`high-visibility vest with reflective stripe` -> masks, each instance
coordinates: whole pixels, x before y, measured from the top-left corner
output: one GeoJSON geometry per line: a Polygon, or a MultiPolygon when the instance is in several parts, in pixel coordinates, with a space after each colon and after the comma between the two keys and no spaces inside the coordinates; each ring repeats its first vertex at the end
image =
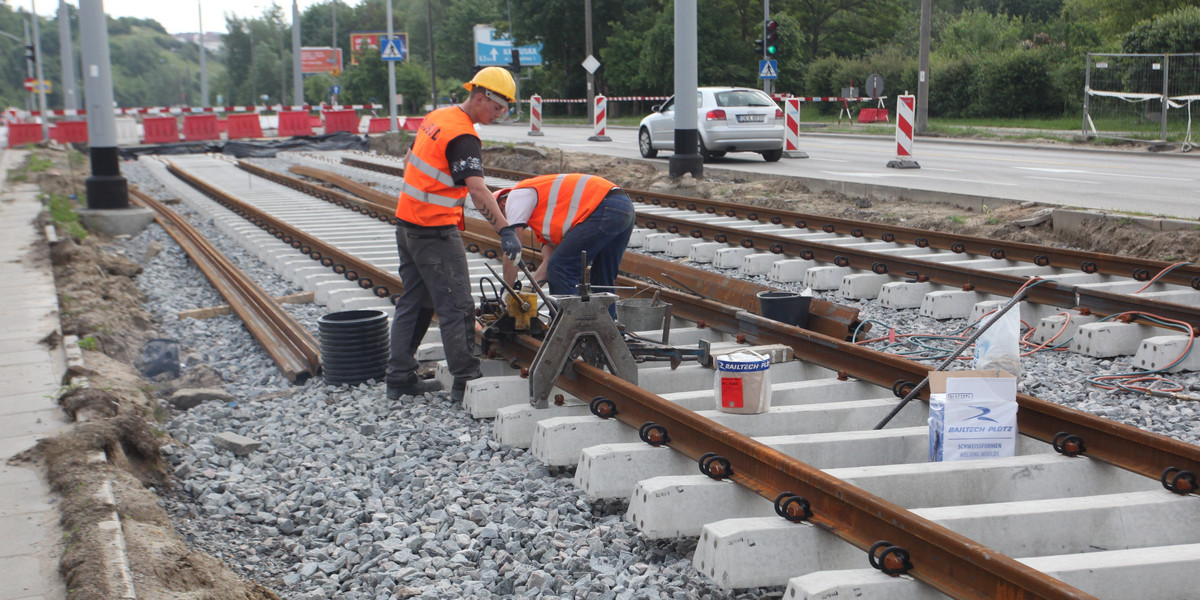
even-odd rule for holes
{"type": "Polygon", "coordinates": [[[552,174],[529,178],[517,184],[516,188],[532,188],[537,191],[538,201],[528,221],[528,226],[535,234],[541,243],[559,244],[570,228],[586,219],[612,189],[618,187],[612,182],[597,176],[578,174],[552,174]]]}
{"type": "Polygon", "coordinates": [[[470,117],[458,107],[448,107],[428,113],[420,127],[405,169],[404,182],[397,206],[396,217],[410,223],[425,226],[457,225],[461,230],[463,226],[463,208],[468,191],[466,186],[456,186],[451,175],[446,149],[450,141],[464,134],[477,136],[470,117]]]}

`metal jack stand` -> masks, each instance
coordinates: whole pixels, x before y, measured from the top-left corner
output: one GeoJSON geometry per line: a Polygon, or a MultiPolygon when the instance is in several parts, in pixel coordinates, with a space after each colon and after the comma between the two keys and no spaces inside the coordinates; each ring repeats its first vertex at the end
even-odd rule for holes
{"type": "Polygon", "coordinates": [[[548,408],[548,398],[556,380],[561,374],[573,379],[577,376],[572,365],[577,357],[592,365],[607,370],[636,386],[638,375],[636,363],[616,324],[609,315],[609,309],[619,297],[612,293],[592,294],[587,279],[585,252],[578,296],[556,296],[557,310],[545,338],[530,367],[530,404],[537,408],[548,408]]]}

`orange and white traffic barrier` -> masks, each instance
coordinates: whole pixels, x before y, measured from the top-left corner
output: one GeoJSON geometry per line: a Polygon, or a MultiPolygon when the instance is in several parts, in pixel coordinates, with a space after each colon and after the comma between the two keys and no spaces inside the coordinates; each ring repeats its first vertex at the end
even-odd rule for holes
{"type": "Polygon", "coordinates": [[[898,97],[897,108],[897,118],[896,139],[897,159],[887,162],[887,167],[892,168],[911,169],[920,168],[919,164],[915,161],[912,154],[915,107],[915,96],[905,94],[898,97]]]}
{"type": "Polygon", "coordinates": [[[602,95],[595,97],[594,126],[594,135],[588,138],[591,141],[611,141],[610,137],[606,135],[607,109],[607,98],[602,95]]]}
{"type": "Polygon", "coordinates": [[[785,102],[785,140],[783,156],[789,158],[808,158],[807,154],[799,149],[800,98],[787,98],[785,102]]]}
{"type": "Polygon", "coordinates": [[[540,95],[533,95],[530,99],[530,130],[528,133],[529,136],[543,136],[542,127],[542,99],[540,95]]]}

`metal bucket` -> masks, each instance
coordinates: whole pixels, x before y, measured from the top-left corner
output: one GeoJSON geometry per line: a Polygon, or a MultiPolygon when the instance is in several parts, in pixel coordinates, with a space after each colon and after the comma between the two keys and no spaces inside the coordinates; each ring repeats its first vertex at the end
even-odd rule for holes
{"type": "Polygon", "coordinates": [[[663,344],[667,343],[671,305],[654,298],[635,298],[616,301],[617,320],[625,327],[626,332],[651,331],[663,331],[663,344]]]}
{"type": "Polygon", "coordinates": [[[774,291],[764,291],[757,294],[760,305],[760,314],[764,317],[802,328],[807,328],[809,319],[809,310],[812,296],[803,296],[797,292],[774,291]]]}

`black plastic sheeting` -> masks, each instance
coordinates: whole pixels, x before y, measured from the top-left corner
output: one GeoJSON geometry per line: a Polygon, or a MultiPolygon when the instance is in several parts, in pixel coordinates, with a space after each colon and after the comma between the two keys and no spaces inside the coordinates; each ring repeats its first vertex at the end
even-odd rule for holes
{"type": "Polygon", "coordinates": [[[346,132],[339,132],[330,134],[315,136],[299,136],[283,139],[261,140],[235,140],[224,142],[188,142],[120,148],[121,159],[134,160],[139,156],[156,154],[169,155],[208,153],[222,153],[238,158],[250,157],[271,158],[281,151],[355,150],[368,150],[368,141],[366,137],[346,132]]]}

